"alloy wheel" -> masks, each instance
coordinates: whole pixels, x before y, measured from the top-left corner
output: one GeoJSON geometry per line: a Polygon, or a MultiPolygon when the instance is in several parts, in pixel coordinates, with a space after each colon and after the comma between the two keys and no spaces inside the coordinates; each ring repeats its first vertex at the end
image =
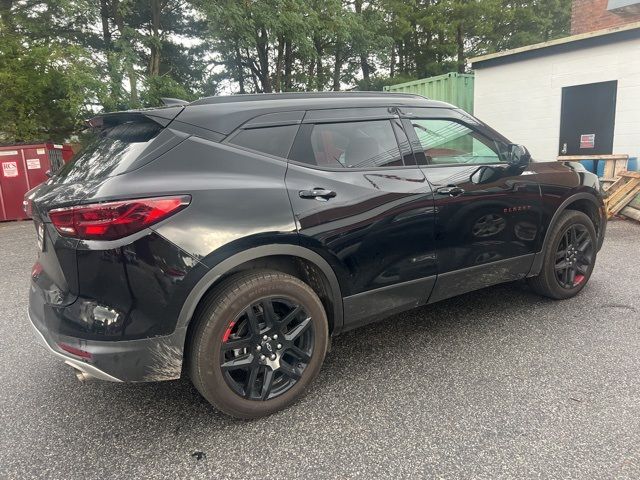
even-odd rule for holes
{"type": "Polygon", "coordinates": [[[574,288],[581,284],[585,279],[593,262],[594,248],[592,240],[588,230],[584,225],[579,224],[575,224],[568,227],[560,239],[555,255],[555,272],[556,278],[560,286],[567,289],[574,288]]]}
{"type": "Polygon", "coordinates": [[[286,298],[268,297],[252,303],[229,324],[223,336],[220,360],[220,367],[226,382],[236,394],[246,399],[262,401],[271,399],[283,394],[295,385],[303,374],[313,355],[314,335],[312,320],[303,307],[286,298]]]}

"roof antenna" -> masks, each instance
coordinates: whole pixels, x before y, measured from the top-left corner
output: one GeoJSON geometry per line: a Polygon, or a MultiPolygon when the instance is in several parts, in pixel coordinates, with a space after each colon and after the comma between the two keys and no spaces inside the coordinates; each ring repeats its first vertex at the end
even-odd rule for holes
{"type": "Polygon", "coordinates": [[[174,106],[185,105],[189,104],[189,102],[181,99],[171,98],[160,98],[164,106],[174,106]]]}

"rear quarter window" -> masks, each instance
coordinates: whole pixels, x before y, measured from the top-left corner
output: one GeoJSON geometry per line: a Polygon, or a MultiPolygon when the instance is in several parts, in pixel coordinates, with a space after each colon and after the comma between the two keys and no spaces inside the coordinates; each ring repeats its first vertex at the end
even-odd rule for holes
{"type": "Polygon", "coordinates": [[[286,158],[292,145],[298,129],[298,125],[289,125],[285,126],[277,126],[256,128],[240,130],[229,139],[227,143],[239,146],[270,155],[286,158]]]}
{"type": "Polygon", "coordinates": [[[163,128],[154,122],[150,121],[142,121],[138,122],[129,122],[104,129],[91,131],[92,138],[85,149],[71,162],[58,171],[53,180],[57,183],[76,183],[105,178],[126,172],[131,165],[140,155],[163,128]]]}

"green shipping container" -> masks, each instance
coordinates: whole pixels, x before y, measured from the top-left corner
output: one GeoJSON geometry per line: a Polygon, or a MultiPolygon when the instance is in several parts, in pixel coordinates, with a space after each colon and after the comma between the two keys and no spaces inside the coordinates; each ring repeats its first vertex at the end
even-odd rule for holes
{"type": "Polygon", "coordinates": [[[447,74],[384,87],[384,91],[400,93],[412,93],[421,95],[430,99],[443,101],[458,107],[473,115],[474,82],[474,74],[462,74],[453,72],[447,74]]]}

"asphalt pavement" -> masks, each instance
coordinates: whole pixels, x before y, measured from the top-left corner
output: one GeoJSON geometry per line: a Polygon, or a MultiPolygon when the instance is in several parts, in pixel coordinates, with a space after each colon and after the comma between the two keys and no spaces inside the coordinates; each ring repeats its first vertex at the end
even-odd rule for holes
{"type": "Polygon", "coordinates": [[[116,479],[214,478],[253,479],[378,478],[640,478],[640,226],[630,222],[612,221],[591,282],[578,297],[560,303],[531,294],[524,282],[493,287],[399,315],[336,338],[319,377],[302,400],[286,411],[252,422],[232,420],[216,412],[186,380],[152,384],[79,383],[69,368],[40,347],[25,315],[30,268],[36,256],[35,232],[30,222],[0,224],[0,478],[116,479]]]}

